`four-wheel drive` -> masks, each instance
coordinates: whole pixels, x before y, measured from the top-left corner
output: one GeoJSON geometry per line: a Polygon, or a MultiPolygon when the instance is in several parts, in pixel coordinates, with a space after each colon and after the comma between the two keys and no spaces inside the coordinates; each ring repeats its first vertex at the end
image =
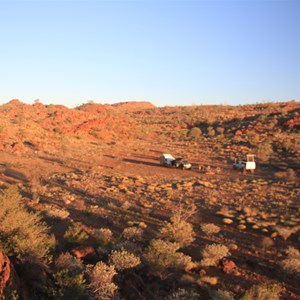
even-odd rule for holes
{"type": "Polygon", "coordinates": [[[192,166],[188,161],[183,159],[184,158],[176,158],[176,159],[170,154],[163,154],[160,158],[160,164],[163,166],[170,167],[174,167],[178,168],[191,170],[192,166]]]}
{"type": "Polygon", "coordinates": [[[176,158],[174,162],[173,161],[173,165],[177,168],[186,169],[191,170],[192,166],[191,163],[190,163],[186,160],[185,160],[182,158],[176,158]]]}

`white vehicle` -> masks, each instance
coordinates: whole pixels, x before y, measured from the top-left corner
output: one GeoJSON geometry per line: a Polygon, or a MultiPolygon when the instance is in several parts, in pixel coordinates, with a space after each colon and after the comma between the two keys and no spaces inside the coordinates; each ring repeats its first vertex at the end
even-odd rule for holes
{"type": "Polygon", "coordinates": [[[248,160],[244,161],[237,159],[235,159],[235,162],[233,164],[233,169],[244,171],[249,170],[253,173],[256,168],[256,164],[254,159],[254,155],[253,154],[249,154],[247,155],[247,159],[248,160]]]}
{"type": "Polygon", "coordinates": [[[185,169],[190,170],[192,169],[192,165],[186,160],[180,157],[181,158],[175,158],[170,154],[163,154],[160,158],[160,165],[168,167],[172,167],[179,168],[183,170],[185,169]]]}
{"type": "Polygon", "coordinates": [[[162,156],[160,158],[160,165],[170,167],[172,167],[174,163],[175,159],[171,154],[162,154],[162,156]]]}

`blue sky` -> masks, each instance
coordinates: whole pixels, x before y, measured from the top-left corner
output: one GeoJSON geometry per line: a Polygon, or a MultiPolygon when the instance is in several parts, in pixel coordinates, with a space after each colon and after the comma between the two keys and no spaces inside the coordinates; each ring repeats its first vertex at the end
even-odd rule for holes
{"type": "Polygon", "coordinates": [[[300,100],[300,1],[141,1],[0,1],[0,104],[15,98],[30,104],[37,98],[44,104],[61,104],[72,107],[90,100],[100,103],[112,103],[124,101],[149,101],[158,106],[202,104],[229,104],[234,105],[267,101],[275,101],[300,100]]]}

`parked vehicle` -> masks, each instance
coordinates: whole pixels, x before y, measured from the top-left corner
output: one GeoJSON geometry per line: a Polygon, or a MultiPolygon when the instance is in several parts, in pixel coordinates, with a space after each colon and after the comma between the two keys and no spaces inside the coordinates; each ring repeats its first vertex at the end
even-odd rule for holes
{"type": "Polygon", "coordinates": [[[168,167],[174,167],[178,168],[191,170],[192,166],[188,161],[180,157],[181,158],[175,158],[170,154],[163,154],[160,158],[160,165],[168,167]]]}
{"type": "Polygon", "coordinates": [[[238,170],[244,171],[249,170],[253,173],[256,168],[256,164],[255,162],[254,155],[252,154],[248,154],[247,156],[247,160],[245,161],[239,159],[235,159],[235,162],[233,164],[233,169],[238,170]]]}
{"type": "Polygon", "coordinates": [[[170,154],[162,154],[162,156],[160,158],[160,165],[168,167],[172,167],[175,160],[175,158],[170,154]]]}
{"type": "Polygon", "coordinates": [[[187,170],[191,170],[192,166],[191,163],[186,160],[182,158],[176,158],[174,162],[173,163],[176,168],[187,169],[187,170]]]}

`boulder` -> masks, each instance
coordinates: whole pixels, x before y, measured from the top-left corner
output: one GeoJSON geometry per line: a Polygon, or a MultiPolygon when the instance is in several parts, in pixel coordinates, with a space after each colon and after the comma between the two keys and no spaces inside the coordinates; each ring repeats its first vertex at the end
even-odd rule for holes
{"type": "Polygon", "coordinates": [[[96,257],[96,253],[95,249],[91,246],[80,246],[78,247],[77,247],[71,251],[73,255],[77,258],[84,259],[95,259],[96,257]]]}
{"type": "Polygon", "coordinates": [[[232,261],[227,259],[223,259],[221,264],[222,266],[222,270],[223,268],[224,273],[228,274],[233,273],[236,271],[236,264],[232,261]]]}

